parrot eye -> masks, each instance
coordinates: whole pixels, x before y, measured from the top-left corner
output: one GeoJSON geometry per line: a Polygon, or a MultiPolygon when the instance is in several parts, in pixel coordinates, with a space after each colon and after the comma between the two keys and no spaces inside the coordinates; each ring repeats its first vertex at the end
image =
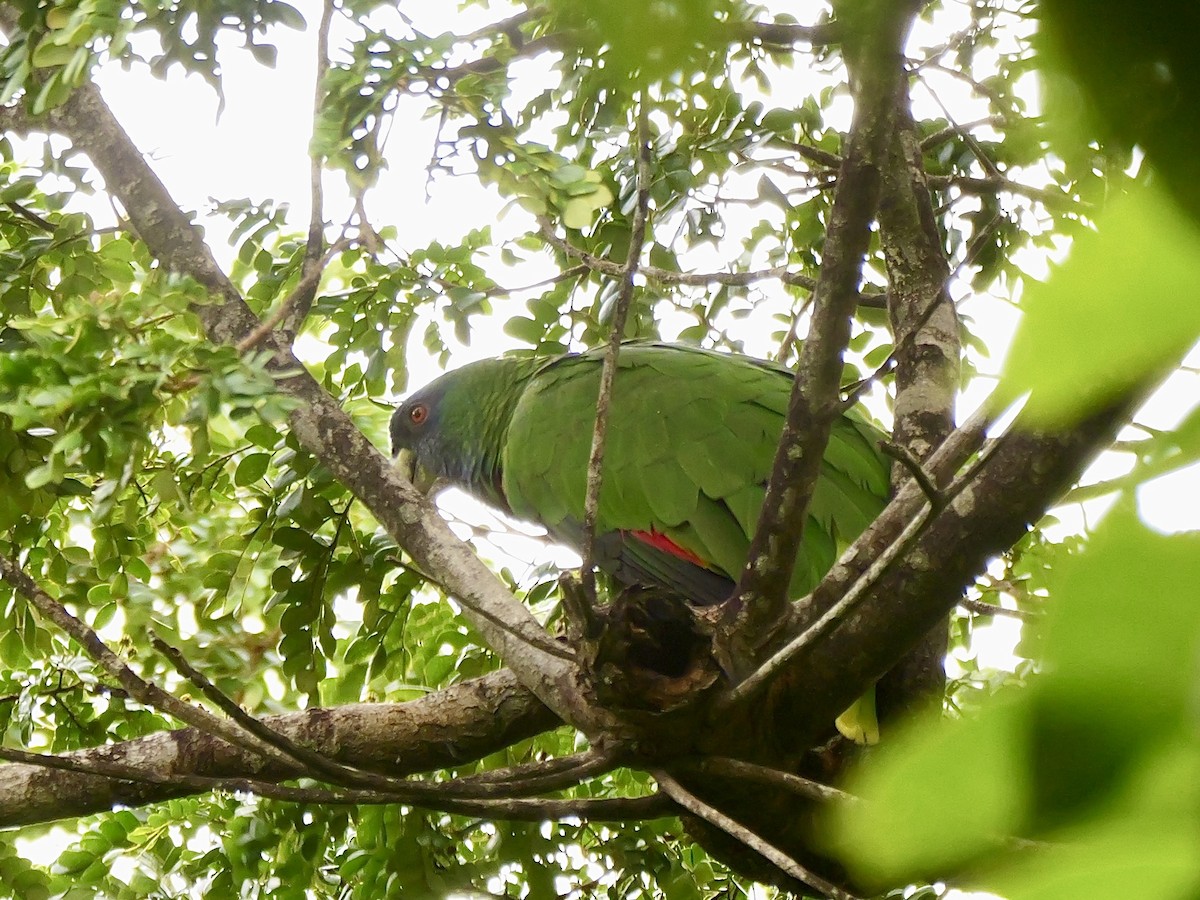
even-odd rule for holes
{"type": "Polygon", "coordinates": [[[415,425],[422,425],[428,418],[429,414],[429,410],[427,406],[423,404],[418,404],[411,409],[409,413],[410,421],[415,425]]]}

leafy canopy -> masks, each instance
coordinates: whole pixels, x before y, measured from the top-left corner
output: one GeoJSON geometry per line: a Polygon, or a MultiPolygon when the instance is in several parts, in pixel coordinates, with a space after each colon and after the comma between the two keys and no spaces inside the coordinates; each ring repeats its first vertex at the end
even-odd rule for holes
{"type": "MultiPolygon", "coordinates": [[[[468,8],[444,20],[371,0],[332,5],[331,45],[310,147],[327,192],[317,228],[334,249],[300,333],[305,358],[325,388],[382,447],[391,398],[426,357],[450,365],[503,331],[510,346],[539,353],[600,344],[608,335],[637,200],[635,126],[639,103],[649,110],[652,226],[625,333],[794,359],[824,247],[849,105],[844,63],[825,7],[780,12],[723,0],[468,8]],[[380,185],[418,116],[438,120],[436,144],[424,149],[433,200],[427,209],[391,209],[380,185]],[[450,209],[460,227],[447,239],[398,243],[399,219],[440,215],[437,192],[450,176],[477,182],[480,210],[507,204],[503,220],[450,209]]],[[[379,699],[407,701],[497,669],[502,663],[285,423],[295,404],[277,391],[264,354],[209,343],[197,312],[212,300],[192,278],[166,270],[103,195],[82,152],[18,129],[0,141],[0,550],[132,661],[145,679],[183,694],[193,689],[150,647],[151,630],[176,646],[226,694],[256,715],[379,699]]],[[[1200,417],[1176,398],[1171,422],[1131,433],[1132,469],[1090,493],[1120,492],[1116,510],[1084,537],[1047,520],[982,573],[952,623],[950,721],[916,723],[869,759],[849,787],[868,801],[830,812],[826,832],[859,877],[892,884],[955,872],[1012,900],[1192,895],[1198,882],[1196,691],[1195,536],[1158,533],[1137,516],[1137,487],[1200,457],[1200,417]],[[993,620],[990,602],[1027,617],[1014,672],[989,667],[972,638],[993,620]],[[1034,853],[1008,835],[1048,841],[1034,853]]],[[[985,391],[1007,338],[999,310],[1015,303],[1023,314],[1000,384],[1007,398],[1030,392],[1042,422],[1066,427],[1175,364],[1197,337],[1194,123],[1200,122],[1191,6],[1166,1],[1142,8],[1062,0],[1028,3],[926,4],[908,47],[915,129],[963,323],[967,396],[985,391]],[[1043,259],[1066,257],[1042,280],[1043,259]]],[[[450,895],[740,897],[748,884],[687,838],[678,820],[529,823],[387,807],[289,803],[228,793],[206,793],[0,834],[0,893],[29,897],[450,895]]],[[[67,0],[4,6],[3,102],[32,117],[55,110],[102,66],[133,81],[185,71],[230,94],[255,88],[222,80],[222,62],[246,51],[263,66],[317,28],[322,10],[270,0],[156,3],[67,0]]],[[[0,584],[0,719],[5,745],[55,753],[153,735],[176,724],[132,699],[7,584],[0,584]]],[[[217,197],[198,221],[229,234],[228,272],[254,311],[268,317],[301,284],[308,251],[302,197],[217,197]]],[[[876,236],[870,249],[843,380],[867,378],[895,349],[882,307],[886,265],[876,236]]],[[[556,569],[512,539],[471,532],[512,589],[545,621],[558,618],[556,569]]],[[[524,738],[443,774],[467,773],[578,750],[575,732],[560,728],[524,738]]],[[[567,796],[629,796],[647,791],[648,776],[621,768],[567,796]]],[[[869,399],[886,418],[895,387],[884,377],[869,399]]]]}

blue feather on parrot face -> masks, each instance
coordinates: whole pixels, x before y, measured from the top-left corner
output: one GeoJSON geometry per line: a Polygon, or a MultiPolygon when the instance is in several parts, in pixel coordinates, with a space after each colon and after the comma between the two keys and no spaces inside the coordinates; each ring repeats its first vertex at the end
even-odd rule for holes
{"type": "Polygon", "coordinates": [[[444,485],[457,486],[505,512],[511,511],[501,485],[501,455],[503,439],[511,412],[532,369],[528,360],[492,359],[472,363],[445,374],[408,397],[393,414],[390,423],[391,448],[398,465],[420,490],[430,491],[444,485]]]}

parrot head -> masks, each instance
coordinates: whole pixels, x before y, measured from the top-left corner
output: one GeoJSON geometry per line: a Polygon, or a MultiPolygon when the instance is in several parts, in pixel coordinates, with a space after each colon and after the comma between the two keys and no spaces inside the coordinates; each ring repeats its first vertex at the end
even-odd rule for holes
{"type": "Polygon", "coordinates": [[[407,398],[393,414],[390,423],[391,448],[397,466],[422,493],[429,493],[437,482],[447,456],[442,450],[445,439],[440,426],[442,418],[442,400],[452,384],[443,377],[407,398]]]}
{"type": "Polygon", "coordinates": [[[457,486],[483,496],[503,510],[508,510],[501,486],[501,455],[513,409],[536,368],[529,360],[504,358],[479,361],[446,373],[405,399],[391,417],[390,428],[392,452],[398,466],[420,491],[428,493],[446,486],[457,486]]]}

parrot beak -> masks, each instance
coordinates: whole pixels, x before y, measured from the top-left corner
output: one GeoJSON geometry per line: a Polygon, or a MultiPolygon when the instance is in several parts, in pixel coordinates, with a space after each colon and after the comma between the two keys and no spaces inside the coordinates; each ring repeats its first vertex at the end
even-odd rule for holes
{"type": "Polygon", "coordinates": [[[434,485],[435,479],[431,474],[419,466],[416,455],[411,449],[403,448],[397,452],[395,459],[395,465],[408,480],[423,494],[429,494],[434,485]]]}

